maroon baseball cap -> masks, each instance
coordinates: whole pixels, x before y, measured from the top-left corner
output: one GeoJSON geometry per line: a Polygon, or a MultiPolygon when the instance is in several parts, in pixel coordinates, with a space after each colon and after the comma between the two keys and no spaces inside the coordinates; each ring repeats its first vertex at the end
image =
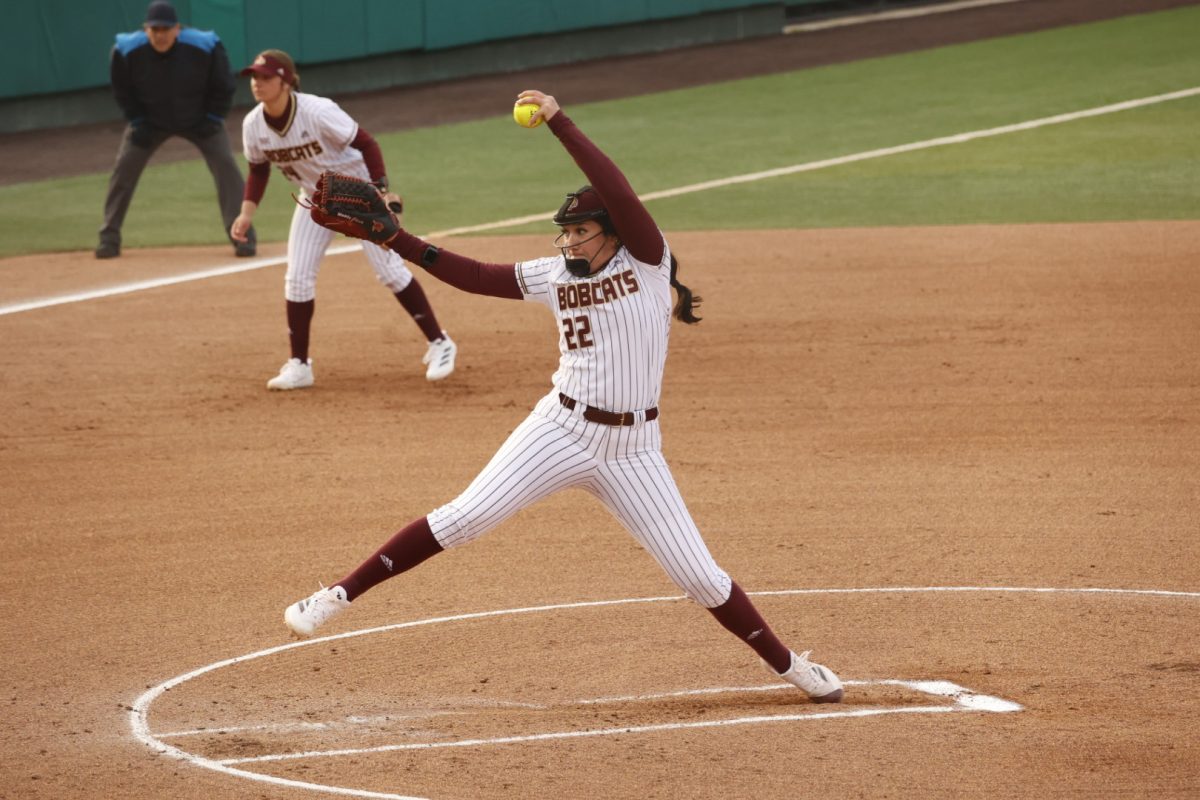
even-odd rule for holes
{"type": "Polygon", "coordinates": [[[238,75],[245,77],[254,74],[263,77],[279,76],[290,85],[294,85],[296,81],[295,72],[286,64],[271,54],[265,53],[257,56],[252,64],[242,69],[238,75]]]}

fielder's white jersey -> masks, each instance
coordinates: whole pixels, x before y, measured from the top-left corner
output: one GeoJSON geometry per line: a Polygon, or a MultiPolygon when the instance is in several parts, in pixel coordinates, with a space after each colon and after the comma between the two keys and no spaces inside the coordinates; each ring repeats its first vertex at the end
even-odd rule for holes
{"type": "Polygon", "coordinates": [[[563,255],[516,263],[516,275],[525,299],[547,305],[559,320],[560,363],[552,379],[559,392],[589,406],[619,413],[643,410],[657,406],[661,392],[671,321],[670,252],[665,242],[661,264],[639,263],[623,245],[602,271],[580,279],[568,273],[563,255]]]}
{"type": "Polygon", "coordinates": [[[348,146],[358,133],[358,124],[331,99],[293,91],[292,115],[282,133],[269,126],[264,117],[264,106],[260,103],[245,116],[243,123],[243,137],[244,155],[249,163],[272,162],[290,182],[302,189],[305,196],[311,196],[315,191],[315,183],[323,171],[330,170],[368,180],[370,176],[361,152],[348,146]]]}

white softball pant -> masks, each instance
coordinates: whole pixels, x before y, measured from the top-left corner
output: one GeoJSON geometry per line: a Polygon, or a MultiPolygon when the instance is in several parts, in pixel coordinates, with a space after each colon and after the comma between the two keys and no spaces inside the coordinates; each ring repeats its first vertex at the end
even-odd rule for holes
{"type": "Polygon", "coordinates": [[[661,451],[661,434],[657,420],[619,428],[583,420],[582,405],[571,411],[559,404],[557,389],[539,402],[532,413],[518,426],[480,474],[460,496],[429,514],[428,519],[436,540],[446,549],[473,541],[519,511],[565,488],[580,488],[595,496],[655,559],[677,586],[691,599],[709,609],[725,604],[731,590],[731,578],[717,566],[687,509],[661,451]]]}
{"type": "MultiPolygon", "coordinates": [[[[307,209],[297,205],[293,215],[288,241],[287,268],[285,279],[285,299],[294,302],[306,302],[315,299],[317,277],[322,259],[335,233],[313,222],[307,209]]],[[[393,251],[385,249],[364,240],[361,247],[381,283],[394,293],[404,290],[414,277],[401,257],[393,251]]]]}

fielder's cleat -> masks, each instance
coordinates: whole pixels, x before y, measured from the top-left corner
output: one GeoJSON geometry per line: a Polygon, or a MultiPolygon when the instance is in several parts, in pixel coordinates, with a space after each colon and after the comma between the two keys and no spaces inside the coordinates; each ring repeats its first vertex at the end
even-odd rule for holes
{"type": "Polygon", "coordinates": [[[824,666],[808,661],[810,650],[798,655],[792,651],[791,664],[788,670],[778,676],[804,691],[814,703],[833,703],[840,702],[843,696],[843,684],[833,672],[824,666]]]}
{"type": "Polygon", "coordinates": [[[328,588],[323,587],[310,596],[287,607],[284,614],[284,621],[293,632],[299,636],[308,637],[320,626],[350,606],[345,590],[340,585],[328,588]]]}
{"type": "Polygon", "coordinates": [[[256,244],[248,242],[244,242],[242,243],[237,243],[235,247],[235,257],[242,258],[254,257],[256,254],[256,244]]]}
{"type": "Polygon", "coordinates": [[[272,390],[291,390],[312,387],[314,380],[311,358],[305,363],[296,358],[291,358],[282,366],[278,375],[267,382],[267,389],[272,390]]]}
{"type": "Polygon", "coordinates": [[[425,377],[430,381],[438,381],[448,376],[454,371],[457,346],[444,330],[441,337],[429,343],[427,351],[423,359],[423,363],[429,365],[425,377]]]}

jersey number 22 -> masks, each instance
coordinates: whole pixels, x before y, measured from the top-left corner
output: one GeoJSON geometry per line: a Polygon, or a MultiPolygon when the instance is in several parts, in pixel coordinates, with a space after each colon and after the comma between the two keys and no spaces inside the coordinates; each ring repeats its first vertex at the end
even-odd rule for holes
{"type": "Polygon", "coordinates": [[[563,318],[562,321],[566,343],[569,350],[573,350],[585,347],[591,347],[595,344],[591,338],[590,322],[587,316],[582,315],[572,318],[563,318]]]}

